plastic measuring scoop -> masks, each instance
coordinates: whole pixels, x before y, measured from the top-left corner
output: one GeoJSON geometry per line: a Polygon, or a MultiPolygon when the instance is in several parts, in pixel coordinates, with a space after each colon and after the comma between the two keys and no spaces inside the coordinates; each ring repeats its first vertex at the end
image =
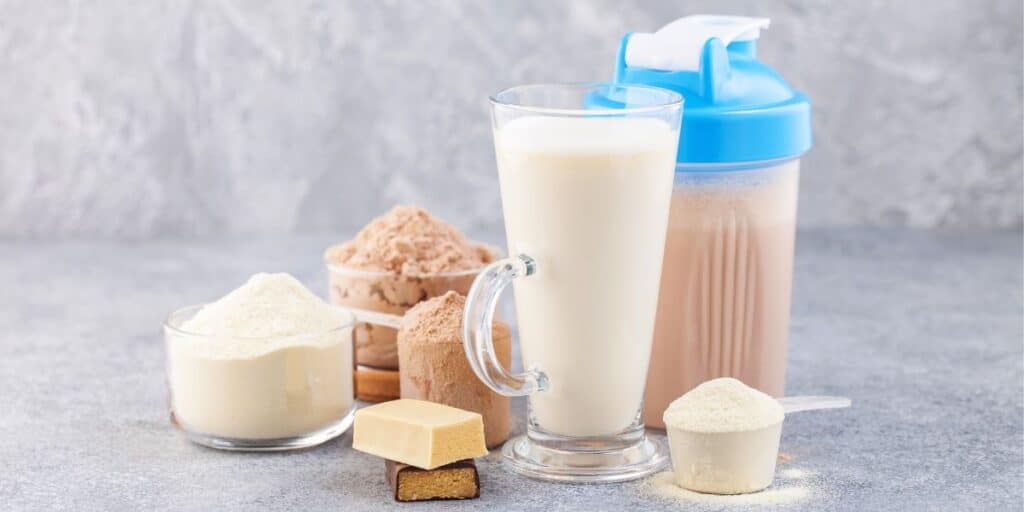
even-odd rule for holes
{"type": "Polygon", "coordinates": [[[851,407],[852,402],[849,398],[836,396],[818,396],[809,395],[805,396],[797,396],[785,397],[777,399],[778,403],[782,406],[785,414],[817,410],[846,408],[851,407]]]}
{"type": "MultiPolygon", "coordinates": [[[[674,482],[679,486],[693,491],[716,494],[742,494],[756,492],[769,486],[773,482],[783,421],[756,429],[720,432],[705,432],[691,431],[666,425],[674,468],[674,482]]],[[[851,400],[845,397],[829,396],[792,396],[777,399],[785,414],[808,411],[851,407],[851,400]]]]}
{"type": "Polygon", "coordinates": [[[344,309],[353,314],[358,322],[374,324],[397,329],[401,328],[403,316],[367,310],[358,308],[344,307],[344,309]]]}

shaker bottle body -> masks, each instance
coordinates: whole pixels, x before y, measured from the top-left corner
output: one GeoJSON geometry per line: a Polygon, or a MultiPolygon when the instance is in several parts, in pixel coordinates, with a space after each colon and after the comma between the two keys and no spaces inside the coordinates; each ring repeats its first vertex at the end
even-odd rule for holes
{"type": "Polygon", "coordinates": [[[776,397],[783,395],[789,322],[799,169],[799,158],[735,164],[679,164],[675,176],[652,353],[645,393],[644,421],[647,426],[663,428],[662,413],[670,402],[704,381],[721,377],[733,377],[776,397]]]}
{"type": "Polygon", "coordinates": [[[688,106],[682,124],[652,353],[645,395],[643,419],[648,426],[663,427],[662,414],[671,401],[707,379],[731,376],[772,395],[783,394],[800,158],[812,147],[811,101],[757,56],[763,33],[771,25],[768,18],[692,14],[673,21],[652,33],[626,33],[621,40],[614,73],[616,83],[652,85],[682,93],[688,106]]]}

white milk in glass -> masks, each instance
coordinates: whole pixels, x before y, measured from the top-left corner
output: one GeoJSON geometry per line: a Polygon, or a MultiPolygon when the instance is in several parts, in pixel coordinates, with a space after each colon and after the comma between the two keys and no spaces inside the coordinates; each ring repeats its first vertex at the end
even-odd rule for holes
{"type": "Polygon", "coordinates": [[[550,388],[530,396],[532,422],[550,433],[567,436],[601,436],[620,432],[636,422],[643,394],[651,346],[675,162],[678,133],[661,119],[629,117],[588,118],[526,116],[511,121],[495,131],[495,139],[505,223],[510,254],[526,253],[536,260],[538,274],[513,282],[524,367],[539,366],[549,379],[550,388]]]}

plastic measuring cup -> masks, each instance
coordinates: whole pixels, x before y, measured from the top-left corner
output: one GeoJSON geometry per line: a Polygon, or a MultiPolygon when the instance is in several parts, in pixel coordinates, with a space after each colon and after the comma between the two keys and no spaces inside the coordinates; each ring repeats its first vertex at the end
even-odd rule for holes
{"type": "MultiPolygon", "coordinates": [[[[752,430],[725,432],[699,432],[686,430],[667,425],[667,430],[676,485],[697,492],[717,494],[741,494],[759,491],[771,485],[774,476],[783,422],[752,430]]],[[[794,396],[777,399],[786,414],[807,411],[850,407],[852,401],[844,397],[822,396],[794,396]]]]}

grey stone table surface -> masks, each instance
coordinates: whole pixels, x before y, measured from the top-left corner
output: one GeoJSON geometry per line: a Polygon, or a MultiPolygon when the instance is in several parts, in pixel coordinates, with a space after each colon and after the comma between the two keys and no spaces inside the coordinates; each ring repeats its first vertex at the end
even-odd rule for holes
{"type": "MultiPolygon", "coordinates": [[[[756,499],[686,501],[651,496],[642,483],[590,486],[549,484],[508,474],[495,453],[481,461],[483,495],[476,501],[399,504],[390,501],[380,461],[350,449],[350,434],[318,447],[294,453],[262,454],[223,453],[189,444],[168,422],[160,322],[175,307],[213,299],[258,271],[290,271],[319,292],[326,288],[318,254],[336,235],[273,239],[190,242],[0,242],[0,510],[474,510],[722,510],[763,509],[756,499]]],[[[1020,510],[1022,506],[1022,356],[1022,241],[1020,233],[943,233],[848,230],[799,233],[787,391],[851,396],[855,407],[844,411],[795,415],[786,420],[782,449],[789,458],[780,465],[775,490],[802,489],[807,493],[794,500],[776,500],[773,506],[806,510],[1020,510]]],[[[524,404],[514,404],[520,418],[524,404]]]]}

